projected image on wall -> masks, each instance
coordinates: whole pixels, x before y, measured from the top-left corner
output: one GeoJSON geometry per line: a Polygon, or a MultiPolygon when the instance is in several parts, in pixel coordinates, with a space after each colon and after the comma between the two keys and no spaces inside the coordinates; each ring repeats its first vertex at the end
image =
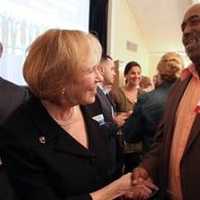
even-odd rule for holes
{"type": "Polygon", "coordinates": [[[24,60],[26,54],[26,50],[33,40],[40,34],[50,28],[57,28],[76,29],[86,31],[88,31],[89,23],[89,0],[61,0],[57,1],[53,0],[8,0],[3,2],[3,6],[0,7],[0,41],[2,42],[4,49],[3,55],[0,61],[0,76],[11,81],[21,85],[25,84],[22,74],[22,68],[24,60]]]}

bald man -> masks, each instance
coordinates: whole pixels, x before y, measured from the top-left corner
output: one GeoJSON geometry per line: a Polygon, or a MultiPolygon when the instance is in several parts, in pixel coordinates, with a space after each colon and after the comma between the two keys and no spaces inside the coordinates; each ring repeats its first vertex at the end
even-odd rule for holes
{"type": "Polygon", "coordinates": [[[147,178],[157,184],[160,189],[159,194],[159,199],[164,200],[164,199],[177,200],[196,200],[200,198],[200,191],[199,187],[200,177],[200,102],[200,4],[193,4],[186,12],[181,26],[183,35],[182,40],[187,54],[192,62],[190,66],[184,70],[179,81],[176,82],[169,96],[168,103],[167,101],[164,117],[160,126],[156,140],[150,152],[143,161],[139,168],[136,169],[133,173],[133,183],[137,184],[143,180],[147,180],[147,178]]]}

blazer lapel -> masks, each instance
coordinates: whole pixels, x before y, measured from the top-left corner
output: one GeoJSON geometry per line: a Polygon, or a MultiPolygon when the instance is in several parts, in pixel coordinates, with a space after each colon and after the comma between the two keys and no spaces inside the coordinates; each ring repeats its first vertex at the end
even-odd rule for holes
{"type": "Polygon", "coordinates": [[[167,134],[169,137],[169,135],[173,135],[173,132],[174,126],[176,122],[176,113],[180,102],[185,90],[190,79],[190,78],[183,81],[179,80],[174,87],[168,97],[169,98],[165,109],[166,115],[164,121],[165,119],[166,124],[169,124],[170,128],[170,130],[169,130],[171,134],[167,134]]]}
{"type": "Polygon", "coordinates": [[[102,108],[102,112],[103,112],[105,118],[108,120],[112,119],[112,113],[111,106],[112,106],[111,104],[103,92],[100,88],[97,88],[97,97],[99,100],[102,108]]]}
{"type": "MultiPolygon", "coordinates": [[[[167,103],[165,108],[165,112],[163,120],[163,134],[164,132],[163,138],[164,144],[162,147],[162,152],[163,156],[161,157],[162,163],[161,161],[161,166],[162,172],[161,177],[168,177],[169,175],[169,161],[171,145],[173,137],[174,129],[174,127],[176,123],[176,114],[179,103],[184,92],[190,79],[190,78],[183,81],[179,80],[176,82],[171,91],[169,94],[167,103]]],[[[161,178],[160,180],[162,185],[167,188],[167,184],[166,179],[161,178]]]]}
{"type": "Polygon", "coordinates": [[[90,158],[94,158],[98,152],[107,152],[107,156],[109,152],[105,151],[108,150],[109,141],[106,133],[104,129],[99,126],[98,122],[90,118],[86,111],[84,106],[81,107],[82,114],[83,112],[84,119],[86,126],[88,138],[88,149],[87,149],[80,144],[75,140],[68,134],[61,134],[58,139],[56,143],[55,150],[65,152],[67,152],[75,155],[82,156],[90,158]]]}
{"type": "Polygon", "coordinates": [[[37,131],[37,136],[38,142],[42,144],[51,149],[53,149],[56,151],[69,153],[74,154],[81,156],[91,156],[91,155],[88,150],[79,143],[69,134],[62,129],[51,117],[41,103],[39,99],[33,98],[32,98],[29,103],[28,108],[29,114],[32,119],[33,122],[37,128],[38,132],[37,131]]]}
{"type": "Polygon", "coordinates": [[[191,129],[189,137],[187,143],[186,147],[184,151],[184,155],[188,150],[189,148],[190,147],[197,136],[199,135],[200,131],[200,116],[198,113],[195,119],[194,123],[191,129]]]}
{"type": "MultiPolygon", "coordinates": [[[[173,134],[174,132],[174,127],[176,123],[176,114],[178,107],[178,106],[186,88],[189,82],[191,77],[187,79],[182,81],[182,80],[177,81],[173,87],[171,93],[170,92],[169,97],[165,110],[164,121],[164,129],[168,130],[167,131],[167,132],[164,136],[165,144],[163,147],[163,149],[167,163],[169,160],[170,152],[173,134]]],[[[167,166],[166,163],[163,165],[167,166]]]]}
{"type": "Polygon", "coordinates": [[[58,152],[61,152],[78,156],[86,157],[90,157],[95,156],[91,153],[90,153],[88,149],[87,149],[83,146],[77,141],[68,134],[66,133],[61,133],[61,134],[57,139],[54,145],[54,150],[58,152]]]}
{"type": "Polygon", "coordinates": [[[106,95],[114,110],[114,112],[117,112],[116,105],[116,104],[113,99],[111,93],[109,93],[106,95]]]}
{"type": "MultiPolygon", "coordinates": [[[[186,147],[184,151],[184,155],[186,151],[187,152],[189,148],[195,139],[199,134],[200,130],[200,116],[198,113],[197,115],[191,129],[189,137],[187,143],[186,147]]],[[[188,84],[191,79],[191,77],[187,78],[189,79],[184,80],[184,82],[182,82],[182,86],[180,87],[180,92],[179,90],[178,88],[176,91],[179,91],[178,94],[180,94],[181,92],[182,95],[178,97],[176,100],[178,100],[179,103],[181,99],[180,97],[182,97],[183,94],[188,84]]],[[[179,105],[177,105],[175,110],[177,110],[177,106],[179,105]]],[[[175,112],[174,117],[176,114],[175,112]]],[[[174,122],[176,121],[174,120],[173,120],[174,122]]]]}

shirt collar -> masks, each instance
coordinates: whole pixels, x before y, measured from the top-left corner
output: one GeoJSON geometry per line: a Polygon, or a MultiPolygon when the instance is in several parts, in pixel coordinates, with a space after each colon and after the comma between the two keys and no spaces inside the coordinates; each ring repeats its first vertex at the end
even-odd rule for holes
{"type": "Polygon", "coordinates": [[[105,95],[109,94],[110,90],[106,88],[101,84],[98,85],[101,90],[102,90],[105,95]]]}
{"type": "Polygon", "coordinates": [[[184,80],[190,76],[193,76],[194,78],[199,80],[200,79],[198,74],[195,68],[195,65],[193,64],[189,65],[187,68],[183,69],[183,70],[181,74],[181,80],[184,80]]]}

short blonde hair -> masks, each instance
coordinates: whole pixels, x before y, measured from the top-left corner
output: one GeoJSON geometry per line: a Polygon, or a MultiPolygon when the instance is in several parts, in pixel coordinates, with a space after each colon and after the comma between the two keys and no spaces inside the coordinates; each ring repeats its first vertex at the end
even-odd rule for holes
{"type": "Polygon", "coordinates": [[[101,46],[98,40],[91,34],[80,31],[55,29],[51,29],[46,32],[37,38],[32,44],[29,49],[27,57],[25,61],[23,71],[24,77],[34,95],[42,99],[48,100],[57,104],[60,104],[60,99],[62,92],[69,81],[74,78],[83,66],[84,61],[92,58],[97,65],[100,61],[102,50],[101,46]]]}
{"type": "Polygon", "coordinates": [[[146,76],[141,76],[141,80],[139,84],[140,86],[140,88],[145,89],[149,87],[150,86],[152,86],[152,82],[150,77],[146,76]]]}
{"type": "Polygon", "coordinates": [[[165,54],[161,57],[161,59],[158,64],[157,69],[159,73],[162,77],[166,77],[166,79],[173,79],[177,77],[181,70],[184,66],[182,57],[177,53],[175,52],[169,52],[165,54]]]}

